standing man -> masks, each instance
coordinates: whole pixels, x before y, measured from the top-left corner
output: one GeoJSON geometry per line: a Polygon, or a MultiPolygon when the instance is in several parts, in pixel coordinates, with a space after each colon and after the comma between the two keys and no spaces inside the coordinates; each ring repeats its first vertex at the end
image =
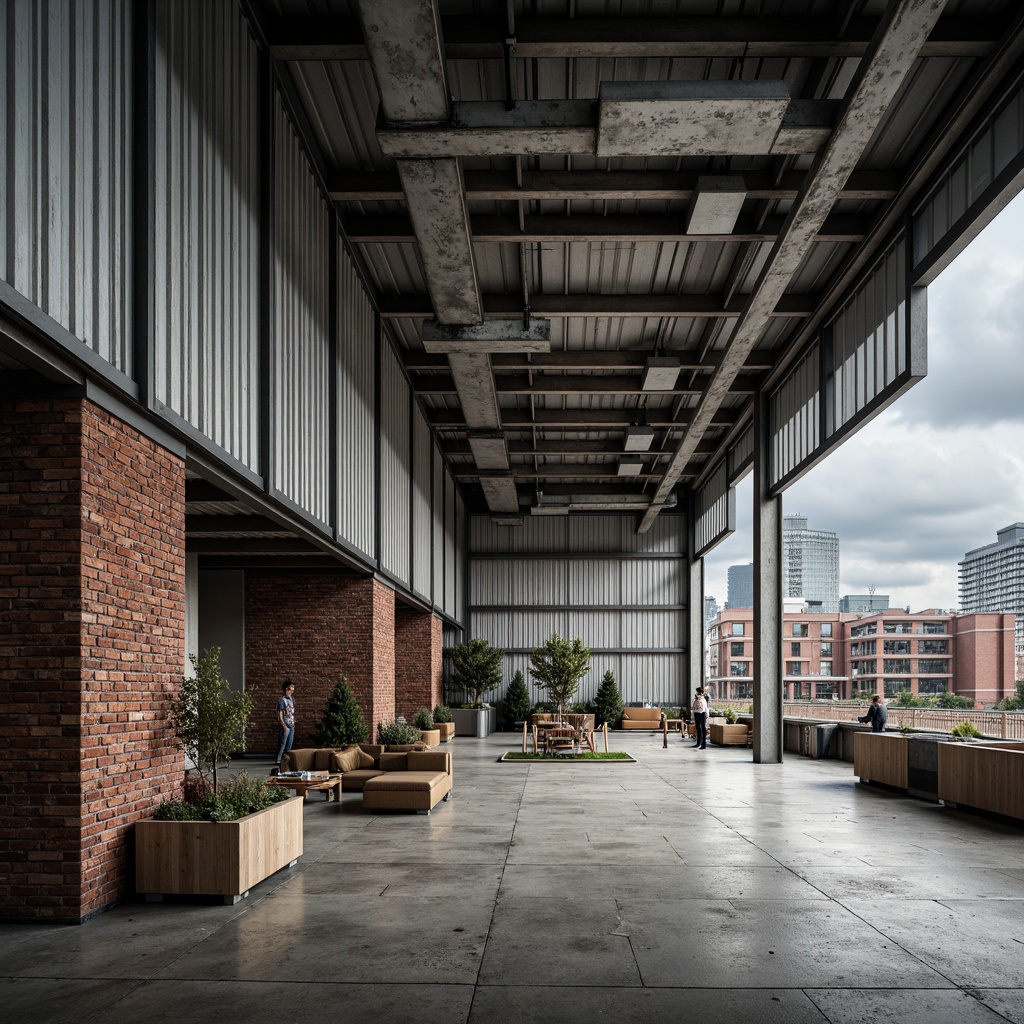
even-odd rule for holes
{"type": "Polygon", "coordinates": [[[284,754],[291,750],[294,738],[295,714],[293,695],[295,687],[291,681],[286,679],[281,683],[282,696],[277,699],[277,713],[279,724],[279,745],[276,758],[276,763],[279,767],[284,754]]]}
{"type": "Polygon", "coordinates": [[[707,736],[708,704],[703,686],[697,688],[692,705],[696,737],[695,746],[700,749],[706,749],[707,743],[707,736]]]}
{"type": "Polygon", "coordinates": [[[887,709],[882,699],[881,695],[877,694],[872,697],[867,714],[858,718],[858,721],[872,724],[872,732],[881,732],[885,731],[887,720],[887,709]]]}

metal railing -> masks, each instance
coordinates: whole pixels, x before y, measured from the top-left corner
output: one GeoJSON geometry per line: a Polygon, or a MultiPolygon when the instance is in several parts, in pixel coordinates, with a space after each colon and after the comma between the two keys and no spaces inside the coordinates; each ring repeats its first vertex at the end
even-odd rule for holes
{"type": "MultiPolygon", "coordinates": [[[[1024,740],[1024,712],[987,711],[929,708],[903,708],[891,703],[886,705],[888,712],[887,727],[889,731],[905,726],[915,729],[949,733],[955,725],[965,721],[971,721],[985,737],[1015,740],[1024,740]]],[[[830,702],[786,701],[783,706],[785,716],[837,721],[855,721],[867,712],[867,705],[843,705],[830,702]]]]}

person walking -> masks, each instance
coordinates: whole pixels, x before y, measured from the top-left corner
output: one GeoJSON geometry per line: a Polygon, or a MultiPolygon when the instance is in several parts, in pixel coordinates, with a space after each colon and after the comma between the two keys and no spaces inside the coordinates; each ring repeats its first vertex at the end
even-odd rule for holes
{"type": "Polygon", "coordinates": [[[872,698],[868,711],[866,715],[858,717],[858,721],[871,724],[873,732],[881,732],[885,731],[887,720],[887,708],[880,694],[875,694],[872,698]]]}
{"type": "Polygon", "coordinates": [[[291,751],[294,738],[295,720],[295,709],[293,695],[295,688],[293,683],[286,679],[281,683],[282,695],[277,700],[277,714],[279,725],[279,744],[275,763],[279,767],[285,753],[291,751]]]}
{"type": "Polygon", "coordinates": [[[691,709],[693,713],[696,736],[695,748],[706,749],[707,743],[707,724],[709,706],[703,686],[697,688],[691,709]]]}

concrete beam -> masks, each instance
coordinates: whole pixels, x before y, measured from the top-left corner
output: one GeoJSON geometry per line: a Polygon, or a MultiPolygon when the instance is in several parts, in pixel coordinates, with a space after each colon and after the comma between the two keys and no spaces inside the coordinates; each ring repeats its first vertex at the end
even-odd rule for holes
{"type": "MultiPolygon", "coordinates": [[[[591,408],[587,409],[552,410],[540,409],[534,411],[511,409],[501,409],[501,425],[503,429],[536,429],[623,430],[635,421],[636,410],[591,408]]],[[[436,409],[429,412],[430,421],[437,429],[446,430],[486,429],[488,425],[469,425],[460,409],[436,409]]],[[[657,429],[669,428],[684,429],[689,427],[689,414],[677,415],[670,409],[648,409],[645,416],[647,424],[657,429]]],[[[739,410],[717,410],[713,419],[713,427],[732,427],[739,417],[739,410]]]]}
{"type": "Polygon", "coordinates": [[[457,325],[440,323],[435,320],[425,321],[421,329],[421,338],[424,350],[428,353],[512,353],[517,352],[550,353],[551,320],[532,318],[527,328],[521,320],[490,319],[477,324],[457,325]]]}
{"type": "Polygon", "coordinates": [[[700,176],[697,185],[691,196],[687,212],[686,233],[707,236],[731,235],[735,229],[746,197],[745,183],[740,175],[700,176]]]}
{"type": "MultiPolygon", "coordinates": [[[[648,394],[684,396],[701,395],[702,389],[699,383],[683,385],[677,384],[667,388],[643,389],[643,379],[638,375],[607,375],[599,374],[558,376],[536,372],[513,374],[505,373],[495,375],[494,388],[498,395],[512,394],[521,395],[602,395],[639,396],[648,394]]],[[[458,383],[451,374],[428,373],[415,375],[412,382],[415,393],[423,395],[445,395],[458,393],[458,383]]],[[[761,378],[755,375],[745,375],[736,377],[732,385],[733,394],[753,394],[758,388],[761,378]]]]}
{"type": "Polygon", "coordinates": [[[779,133],[790,99],[788,87],[781,81],[756,80],[708,81],[699,80],[658,82],[602,82],[599,88],[596,156],[602,157],[625,156],[697,156],[727,154],[760,155],[771,152],[779,133]]]}
{"type": "Polygon", "coordinates": [[[480,478],[480,485],[484,493],[489,510],[493,513],[519,513],[519,498],[515,483],[511,476],[493,476],[480,478]]]}
{"type": "MultiPolygon", "coordinates": [[[[739,295],[726,302],[720,295],[677,295],[597,294],[587,293],[563,295],[531,295],[531,310],[538,316],[549,318],[580,317],[627,317],[738,318],[743,311],[748,296],[739,295]]],[[[381,315],[387,318],[413,318],[422,320],[433,316],[433,307],[429,295],[380,295],[379,302],[381,315]]],[[[811,317],[817,306],[816,296],[788,293],[779,296],[774,309],[767,315],[790,318],[811,317]]],[[[506,317],[521,312],[521,296],[506,294],[486,294],[482,297],[485,317],[506,317]]]]}
{"type": "Polygon", "coordinates": [[[894,0],[888,5],[881,27],[848,92],[837,127],[816,160],[746,303],[720,367],[715,371],[695,411],[691,427],[675,453],[669,469],[655,493],[651,511],[641,520],[640,533],[650,528],[657,513],[653,507],[675,487],[709,421],[724,400],[747,355],[759,341],[771,313],[806,256],[822,223],[832,208],[843,182],[849,177],[902,84],[913,69],[919,51],[944,7],[944,0],[894,0]]]}
{"type": "Polygon", "coordinates": [[[456,389],[458,393],[464,422],[471,430],[495,430],[501,427],[501,417],[488,356],[483,354],[452,353],[449,358],[456,389]]]}
{"type": "MultiPolygon", "coordinates": [[[[590,100],[560,100],[552,101],[519,101],[513,110],[506,110],[504,103],[487,101],[454,102],[450,122],[444,126],[407,125],[383,126],[376,131],[383,154],[394,159],[436,159],[448,156],[469,157],[493,157],[526,154],[533,156],[598,155],[598,107],[590,100]]],[[[790,101],[770,149],[757,150],[760,155],[803,155],[815,152],[830,136],[838,104],[832,101],[790,101]]],[[[672,154],[678,156],[731,156],[732,150],[725,147],[734,140],[726,133],[718,140],[705,133],[672,154]]]]}

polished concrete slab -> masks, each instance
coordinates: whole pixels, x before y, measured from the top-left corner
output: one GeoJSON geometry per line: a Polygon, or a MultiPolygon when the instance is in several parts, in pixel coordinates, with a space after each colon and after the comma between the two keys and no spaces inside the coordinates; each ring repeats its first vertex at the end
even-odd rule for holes
{"type": "MultiPolygon", "coordinates": [[[[788,757],[783,765],[754,766],[749,751],[734,748],[698,750],[674,736],[664,751],[660,734],[613,734],[614,746],[635,756],[636,764],[565,765],[498,763],[499,754],[520,742],[511,734],[453,740],[455,792],[429,816],[362,812],[358,794],[346,794],[341,804],[311,798],[305,806],[305,854],[295,868],[277,873],[233,907],[198,902],[125,903],[79,927],[11,923],[0,925],[0,968],[5,1016],[39,1022],[222,1021],[281,1022],[333,1019],[456,1024],[614,1020],[647,1024],[693,1015],[704,1024],[747,1022],[966,1022],[1024,1021],[1024,830],[856,784],[850,764],[788,757]]],[[[269,762],[250,757],[238,764],[255,774],[269,770],[269,762]]]]}

